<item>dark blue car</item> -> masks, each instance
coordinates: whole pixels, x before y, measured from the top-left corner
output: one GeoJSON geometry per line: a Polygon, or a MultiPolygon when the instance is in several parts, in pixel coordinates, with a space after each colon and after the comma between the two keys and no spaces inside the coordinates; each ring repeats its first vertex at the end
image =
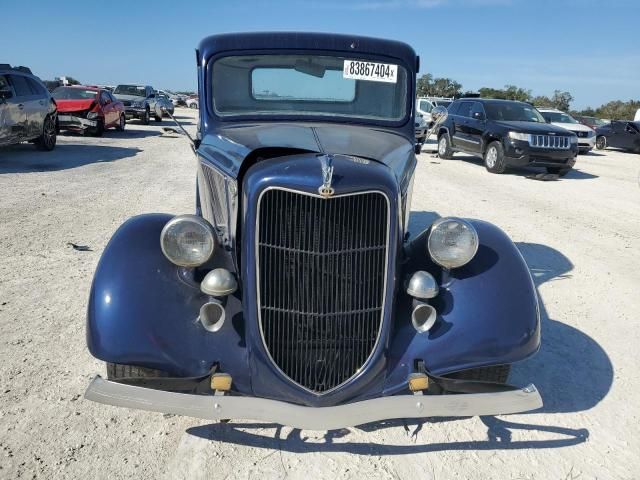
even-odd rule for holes
{"type": "Polygon", "coordinates": [[[541,397],[533,385],[522,388],[506,384],[510,364],[534,355],[540,344],[539,311],[535,288],[523,257],[505,233],[487,222],[450,217],[438,219],[423,232],[407,231],[416,162],[414,151],[414,117],[415,81],[419,60],[411,47],[399,42],[353,36],[304,33],[253,33],[208,36],[196,51],[200,104],[199,135],[194,144],[198,164],[195,213],[183,215],[151,214],[131,218],[117,230],[105,250],[94,277],[88,308],[87,339],[90,353],[107,363],[107,380],[97,376],[86,393],[87,398],[103,403],[210,419],[248,418],[313,429],[332,429],[392,418],[485,415],[518,412],[541,407],[541,397]]]}

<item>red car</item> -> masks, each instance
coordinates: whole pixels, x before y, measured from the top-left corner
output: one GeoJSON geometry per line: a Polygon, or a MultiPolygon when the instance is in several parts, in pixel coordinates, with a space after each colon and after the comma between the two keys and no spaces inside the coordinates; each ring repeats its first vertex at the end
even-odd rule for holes
{"type": "Polygon", "coordinates": [[[126,122],[125,111],[123,103],[114,98],[108,90],[97,87],[75,85],[77,86],[62,86],[55,89],[52,93],[52,97],[56,100],[58,111],[58,121],[60,129],[74,130],[92,134],[96,136],[101,136],[105,129],[113,127],[120,131],[125,129],[126,122]]]}

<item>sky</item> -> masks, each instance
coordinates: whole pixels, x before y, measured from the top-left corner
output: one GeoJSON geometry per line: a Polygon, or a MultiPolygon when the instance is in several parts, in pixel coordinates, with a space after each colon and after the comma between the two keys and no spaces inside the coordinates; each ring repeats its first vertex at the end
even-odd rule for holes
{"type": "Polygon", "coordinates": [[[572,108],[596,107],[610,100],[639,99],[640,55],[640,2],[633,0],[333,0],[157,1],[153,2],[112,0],[108,2],[2,0],[0,62],[28,66],[43,80],[66,74],[90,84],[141,83],[168,90],[196,90],[194,50],[201,39],[210,34],[249,31],[313,31],[355,34],[394,39],[409,43],[421,57],[421,73],[431,73],[436,77],[448,77],[462,83],[464,90],[476,90],[483,86],[500,88],[509,83],[532,90],[534,95],[551,95],[555,89],[570,91],[574,97],[572,108]]]}

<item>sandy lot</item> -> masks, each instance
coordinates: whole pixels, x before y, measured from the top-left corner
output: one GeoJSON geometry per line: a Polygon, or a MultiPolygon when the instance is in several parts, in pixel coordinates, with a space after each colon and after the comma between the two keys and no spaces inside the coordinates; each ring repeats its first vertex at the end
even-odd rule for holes
{"type": "MultiPolygon", "coordinates": [[[[419,158],[411,223],[416,232],[437,216],[454,215],[486,219],[506,230],[521,249],[535,277],[543,305],[543,347],[537,356],[514,367],[511,379],[516,384],[536,383],[546,405],[534,413],[497,417],[428,420],[408,423],[393,421],[323,434],[237,420],[227,424],[209,424],[193,419],[107,407],[86,401],[81,397],[91,378],[105,368],[86,351],[84,335],[85,309],[93,270],[110,235],[127,217],[144,212],[192,213],[195,187],[195,162],[185,139],[162,136],[158,125],[144,126],[132,123],[124,133],[108,132],[102,139],[63,135],[54,153],[38,152],[28,143],[0,151],[0,478],[363,478],[505,478],[531,479],[638,478],[640,467],[639,333],[640,301],[640,156],[609,150],[579,157],[575,172],[556,182],[531,181],[521,172],[497,176],[487,173],[478,159],[459,154],[452,160],[440,160],[424,152],[419,158]],[[89,246],[91,251],[75,251],[68,242],[89,246]]],[[[195,131],[193,114],[185,109],[176,112],[195,131]]]]}

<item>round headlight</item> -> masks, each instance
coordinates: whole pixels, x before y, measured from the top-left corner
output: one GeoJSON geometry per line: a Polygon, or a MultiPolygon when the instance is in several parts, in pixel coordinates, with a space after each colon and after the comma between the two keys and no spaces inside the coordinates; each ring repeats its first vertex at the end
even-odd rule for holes
{"type": "Polygon", "coordinates": [[[185,267],[194,267],[202,265],[212,256],[215,245],[215,240],[213,227],[207,221],[200,217],[195,215],[179,215],[170,220],[164,227],[161,233],[161,248],[165,256],[174,264],[185,267]]]}
{"type": "Polygon", "coordinates": [[[432,226],[428,241],[428,251],[434,261],[442,267],[449,269],[460,267],[468,263],[475,255],[477,251],[479,242],[477,233],[474,227],[468,222],[464,220],[456,218],[443,218],[436,221],[432,226]]]}

